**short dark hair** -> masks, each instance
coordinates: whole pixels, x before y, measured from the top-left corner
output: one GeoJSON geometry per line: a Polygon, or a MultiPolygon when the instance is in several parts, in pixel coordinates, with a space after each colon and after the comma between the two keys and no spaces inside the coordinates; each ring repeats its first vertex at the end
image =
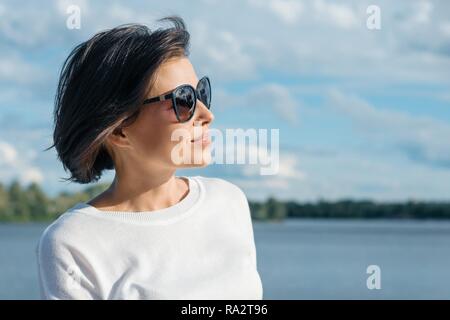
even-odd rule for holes
{"type": "Polygon", "coordinates": [[[160,28],[152,32],[147,26],[139,24],[125,24],[96,34],[91,38],[75,47],[64,62],[60,75],[55,99],[53,145],[49,149],[55,146],[59,159],[62,163],[65,171],[69,170],[71,175],[66,180],[82,183],[97,181],[101,176],[104,169],[114,169],[114,163],[104,144],[106,137],[126,121],[138,113],[142,100],[154,82],[154,74],[162,63],[173,57],[189,56],[189,42],[190,36],[181,17],[175,15],[162,18],[157,21],[167,21],[174,25],[169,28],[160,28]]]}

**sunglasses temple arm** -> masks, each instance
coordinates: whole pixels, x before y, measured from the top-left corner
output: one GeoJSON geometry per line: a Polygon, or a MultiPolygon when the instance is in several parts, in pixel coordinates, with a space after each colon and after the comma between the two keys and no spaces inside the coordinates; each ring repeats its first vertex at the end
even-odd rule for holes
{"type": "Polygon", "coordinates": [[[170,94],[162,95],[157,97],[151,98],[144,100],[143,104],[147,104],[159,101],[164,101],[172,98],[172,93],[168,93],[170,94]]]}

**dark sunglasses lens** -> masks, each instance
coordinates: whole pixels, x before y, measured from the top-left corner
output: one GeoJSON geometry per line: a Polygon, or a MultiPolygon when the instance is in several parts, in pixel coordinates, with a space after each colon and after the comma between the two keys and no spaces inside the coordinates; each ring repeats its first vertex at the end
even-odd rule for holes
{"type": "Polygon", "coordinates": [[[181,121],[185,121],[189,120],[192,115],[194,111],[195,99],[194,93],[191,87],[186,86],[178,89],[174,92],[176,105],[175,106],[177,109],[178,114],[181,121]]]}
{"type": "Polygon", "coordinates": [[[211,98],[211,88],[209,79],[205,77],[206,78],[203,78],[199,81],[197,89],[199,93],[200,97],[198,98],[209,108],[210,108],[211,98]]]}

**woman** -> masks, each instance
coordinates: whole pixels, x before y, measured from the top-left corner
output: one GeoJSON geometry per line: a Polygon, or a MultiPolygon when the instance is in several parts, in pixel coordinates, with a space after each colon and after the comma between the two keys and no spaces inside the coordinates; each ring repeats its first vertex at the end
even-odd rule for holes
{"type": "Polygon", "coordinates": [[[256,255],[251,218],[246,196],[239,187],[223,179],[198,176],[175,176],[176,169],[183,167],[202,167],[208,165],[210,150],[209,127],[214,118],[210,110],[211,90],[208,77],[198,78],[189,60],[189,34],[181,17],[172,16],[159,20],[171,22],[172,27],[151,32],[146,26],[134,24],[124,25],[100,33],[75,48],[66,60],[61,73],[55,103],[54,146],[65,169],[71,173],[70,180],[80,183],[87,183],[98,180],[105,169],[115,169],[115,178],[107,190],[89,201],[75,205],[53,222],[42,234],[36,249],[41,295],[42,299],[262,299],[262,286],[256,264],[256,255]]]}

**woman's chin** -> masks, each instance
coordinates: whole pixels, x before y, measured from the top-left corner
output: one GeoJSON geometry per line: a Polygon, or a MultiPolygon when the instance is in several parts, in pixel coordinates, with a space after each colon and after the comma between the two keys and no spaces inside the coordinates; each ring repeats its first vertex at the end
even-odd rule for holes
{"type": "Polygon", "coordinates": [[[194,158],[190,160],[192,160],[189,166],[189,163],[188,166],[193,167],[204,167],[210,164],[212,159],[211,154],[209,151],[210,150],[204,150],[201,156],[196,159],[194,158]]]}
{"type": "Polygon", "coordinates": [[[195,153],[193,154],[189,157],[181,157],[179,160],[178,158],[172,163],[175,165],[180,168],[189,168],[204,167],[208,165],[212,162],[212,157],[209,148],[205,148],[202,152],[195,153]]]}

